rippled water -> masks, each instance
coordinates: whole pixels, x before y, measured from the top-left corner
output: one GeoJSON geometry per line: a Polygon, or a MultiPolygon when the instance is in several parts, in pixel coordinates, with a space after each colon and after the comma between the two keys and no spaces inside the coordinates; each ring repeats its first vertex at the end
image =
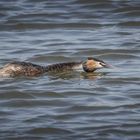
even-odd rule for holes
{"type": "Polygon", "coordinates": [[[89,56],[93,56],[101,59],[115,66],[115,69],[104,69],[92,74],[78,72],[60,73],[53,75],[47,75],[34,78],[0,78],[0,139],[30,139],[43,139],[54,140],[58,139],[91,140],[95,139],[104,140],[129,140],[140,139],[140,45],[140,0],[134,0],[74,0],[69,1],[63,0],[56,1],[50,0],[0,0],[0,66],[15,60],[33,62],[37,64],[44,65],[60,62],[77,61],[83,60],[89,56]]]}

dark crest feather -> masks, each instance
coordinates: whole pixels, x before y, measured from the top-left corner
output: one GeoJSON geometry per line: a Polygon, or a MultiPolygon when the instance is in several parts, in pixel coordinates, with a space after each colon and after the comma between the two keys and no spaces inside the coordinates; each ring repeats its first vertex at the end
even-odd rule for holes
{"type": "Polygon", "coordinates": [[[104,63],[105,62],[101,60],[96,58],[90,57],[88,57],[88,60],[93,60],[104,63]]]}

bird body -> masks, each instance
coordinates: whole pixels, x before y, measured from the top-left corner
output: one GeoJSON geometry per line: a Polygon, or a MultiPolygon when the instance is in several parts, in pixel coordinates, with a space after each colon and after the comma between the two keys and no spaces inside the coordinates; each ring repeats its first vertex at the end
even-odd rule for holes
{"type": "Polygon", "coordinates": [[[93,72],[97,69],[108,66],[107,64],[100,60],[93,58],[89,58],[85,61],[81,62],[72,62],[62,63],[54,64],[46,66],[42,66],[28,62],[21,62],[17,61],[6,64],[3,68],[0,69],[0,76],[8,77],[25,76],[29,76],[31,77],[38,76],[45,73],[50,72],[57,72],[73,70],[82,70],[86,72],[93,72]]]}

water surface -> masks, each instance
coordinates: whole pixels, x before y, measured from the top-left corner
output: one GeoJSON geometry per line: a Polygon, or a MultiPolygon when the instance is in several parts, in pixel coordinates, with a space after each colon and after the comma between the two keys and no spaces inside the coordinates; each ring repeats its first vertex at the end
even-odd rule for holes
{"type": "Polygon", "coordinates": [[[140,36],[140,20],[139,16],[140,10],[140,2],[137,0],[129,1],[131,0],[96,0],[92,1],[88,0],[74,0],[68,1],[62,0],[58,1],[32,0],[0,0],[0,66],[15,60],[32,62],[41,65],[45,65],[62,62],[77,61],[85,60],[88,56],[93,56],[103,60],[115,66],[115,69],[104,69],[92,74],[88,74],[81,72],[72,72],[47,75],[31,78],[0,78],[0,139],[35,139],[46,139],[51,140],[62,139],[89,140],[94,139],[105,140],[117,140],[124,139],[129,140],[140,139],[140,60],[140,48],[139,44],[140,36]]]}

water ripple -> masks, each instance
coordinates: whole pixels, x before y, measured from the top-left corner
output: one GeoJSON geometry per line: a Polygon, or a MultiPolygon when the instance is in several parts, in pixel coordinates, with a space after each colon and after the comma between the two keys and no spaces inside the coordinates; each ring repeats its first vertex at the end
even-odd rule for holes
{"type": "Polygon", "coordinates": [[[88,56],[96,57],[103,60],[109,64],[113,65],[114,69],[103,69],[93,73],[77,72],[51,73],[37,77],[29,78],[19,77],[21,78],[0,78],[0,139],[46,139],[50,140],[59,139],[78,139],[89,140],[93,139],[108,140],[115,140],[126,139],[130,140],[139,139],[140,135],[140,102],[139,86],[140,76],[140,64],[139,60],[140,56],[139,37],[140,36],[139,29],[140,24],[139,19],[139,8],[140,2],[137,0],[130,1],[114,0],[73,0],[69,1],[63,0],[59,1],[31,0],[0,0],[0,41],[0,66],[16,60],[32,62],[41,65],[47,65],[61,62],[78,61],[84,61],[88,56]]]}

